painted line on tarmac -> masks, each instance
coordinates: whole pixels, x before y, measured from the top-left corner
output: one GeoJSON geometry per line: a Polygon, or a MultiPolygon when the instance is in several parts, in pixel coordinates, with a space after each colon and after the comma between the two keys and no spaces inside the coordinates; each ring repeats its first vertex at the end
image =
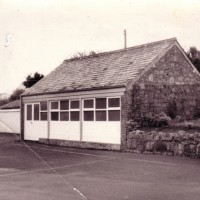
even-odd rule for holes
{"type": "Polygon", "coordinates": [[[30,146],[23,141],[22,141],[25,147],[29,150],[41,160],[39,161],[43,161],[45,163],[49,170],[53,172],[63,180],[66,185],[73,189],[74,192],[75,190],[75,193],[79,195],[79,197],[83,198],[83,199],[87,200],[86,196],[82,193],[76,188],[65,178],[63,174],[62,174],[57,170],[58,169],[52,166],[40,155],[30,146]]]}
{"type": "Polygon", "coordinates": [[[51,151],[65,153],[74,154],[83,155],[97,157],[107,158],[111,158],[111,156],[105,156],[93,154],[84,153],[69,151],[63,151],[63,150],[49,149],[45,148],[30,146],[35,149],[39,149],[47,151],[51,151]]]}
{"type": "MultiPolygon", "coordinates": [[[[110,158],[125,160],[128,160],[137,161],[151,163],[158,164],[169,165],[176,166],[178,165],[173,163],[167,162],[157,161],[142,159],[128,158],[113,156],[105,156],[93,154],[85,153],[76,152],[70,151],[58,150],[54,149],[50,149],[39,147],[31,146],[31,148],[44,150],[47,151],[59,152],[64,153],[75,154],[80,155],[91,156],[95,157],[110,158]]],[[[15,144],[19,146],[24,146],[24,147],[26,146],[19,144],[15,144]]]]}
{"type": "MultiPolygon", "coordinates": [[[[138,161],[152,163],[159,164],[168,165],[177,166],[177,164],[167,162],[155,161],[148,160],[142,159],[133,159],[129,158],[131,159],[125,158],[125,160],[129,160],[138,161]]],[[[124,158],[123,157],[123,159],[124,159],[124,158]]]]}
{"type": "MultiPolygon", "coordinates": [[[[113,160],[113,158],[109,159],[105,159],[94,161],[86,162],[77,164],[67,165],[56,167],[53,168],[55,169],[62,169],[74,167],[79,166],[90,164],[96,163],[100,162],[113,160]]],[[[51,171],[54,169],[47,168],[46,169],[30,170],[31,171],[18,172],[14,173],[0,174],[0,177],[3,177],[15,175],[19,175],[32,173],[39,172],[51,171]]]]}
{"type": "Polygon", "coordinates": [[[9,188],[5,187],[5,188],[1,186],[0,187],[0,191],[7,191],[5,190],[10,191],[15,190],[19,191],[20,190],[23,192],[28,192],[30,195],[30,193],[37,194],[45,194],[51,196],[62,197],[66,197],[66,195],[64,195],[56,193],[44,192],[40,191],[36,190],[38,191],[32,189],[28,189],[26,188],[25,190],[25,188],[9,186],[9,188]]]}
{"type": "MultiPolygon", "coordinates": [[[[73,154],[82,155],[89,156],[98,157],[107,158],[111,158],[111,156],[105,156],[93,154],[85,153],[75,152],[71,151],[67,151],[54,149],[42,148],[43,147],[30,146],[31,148],[44,150],[47,151],[59,152],[64,153],[73,154]]],[[[13,145],[25,147],[25,145],[17,144],[15,144],[13,145]]],[[[113,155],[112,158],[114,158],[113,155]]]]}
{"type": "Polygon", "coordinates": [[[56,150],[44,148],[31,146],[33,147],[32,148],[44,150],[48,151],[52,151],[66,153],[73,154],[77,154],[89,156],[99,157],[110,158],[118,159],[129,160],[137,161],[146,162],[159,164],[172,165],[178,165],[176,164],[167,162],[155,161],[148,160],[142,159],[127,158],[123,158],[114,156],[105,156],[93,154],[83,153],[68,151],[56,150]]]}
{"type": "Polygon", "coordinates": [[[79,192],[79,195],[85,199],[87,199],[87,197],[81,193],[78,189],[74,187],[73,190],[74,188],[74,192],[75,190],[78,194],[79,192]]]}

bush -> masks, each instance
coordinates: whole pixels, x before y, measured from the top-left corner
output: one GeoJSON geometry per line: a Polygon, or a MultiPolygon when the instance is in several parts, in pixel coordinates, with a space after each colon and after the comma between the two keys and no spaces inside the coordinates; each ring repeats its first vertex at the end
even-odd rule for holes
{"type": "Polygon", "coordinates": [[[141,121],[142,126],[157,127],[163,127],[168,126],[171,119],[171,118],[166,115],[165,113],[161,112],[162,113],[151,116],[142,118],[141,121]]]}
{"type": "Polygon", "coordinates": [[[170,102],[169,103],[167,107],[167,112],[166,112],[168,116],[172,119],[175,119],[177,115],[177,106],[175,101],[174,100],[170,102]]]}

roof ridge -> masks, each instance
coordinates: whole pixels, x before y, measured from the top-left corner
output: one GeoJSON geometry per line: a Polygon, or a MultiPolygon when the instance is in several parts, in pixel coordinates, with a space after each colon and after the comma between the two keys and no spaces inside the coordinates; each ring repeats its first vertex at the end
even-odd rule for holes
{"type": "Polygon", "coordinates": [[[173,41],[177,41],[176,37],[171,38],[162,40],[161,40],[154,42],[146,43],[139,45],[134,46],[126,48],[127,49],[122,48],[124,49],[113,50],[104,52],[97,53],[90,55],[78,58],[73,58],[65,59],[64,62],[68,62],[73,61],[81,60],[85,59],[90,58],[101,56],[103,56],[109,54],[121,52],[129,50],[138,48],[142,47],[146,47],[147,46],[152,45],[163,42],[163,43],[166,42],[173,41]]]}

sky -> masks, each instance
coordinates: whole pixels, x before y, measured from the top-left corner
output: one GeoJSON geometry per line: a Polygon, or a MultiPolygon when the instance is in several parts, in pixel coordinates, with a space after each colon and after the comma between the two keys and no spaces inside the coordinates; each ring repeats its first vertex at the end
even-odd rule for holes
{"type": "Polygon", "coordinates": [[[127,45],[128,47],[175,37],[186,52],[190,46],[195,46],[200,49],[200,0],[105,0],[0,0],[0,93],[10,93],[18,87],[25,79],[28,75],[37,72],[46,75],[62,63],[65,59],[69,58],[78,52],[88,52],[92,51],[101,52],[120,49],[124,47],[124,28],[127,32],[127,45]]]}

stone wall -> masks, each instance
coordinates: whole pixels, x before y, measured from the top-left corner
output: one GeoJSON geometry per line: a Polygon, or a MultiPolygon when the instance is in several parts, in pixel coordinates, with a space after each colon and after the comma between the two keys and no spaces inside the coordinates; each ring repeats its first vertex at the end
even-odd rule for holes
{"type": "Polygon", "coordinates": [[[122,97],[121,98],[121,150],[122,150],[126,149],[126,145],[127,133],[129,131],[129,127],[127,126],[127,122],[131,120],[131,112],[130,112],[132,109],[132,91],[130,90],[131,91],[126,91],[122,97]]]}
{"type": "Polygon", "coordinates": [[[160,112],[164,112],[169,115],[179,115],[184,118],[188,119],[192,118],[200,113],[200,76],[197,72],[190,64],[184,55],[175,44],[163,57],[161,57],[151,69],[147,70],[145,74],[139,79],[133,87],[132,94],[133,99],[132,106],[133,104],[131,113],[133,118],[138,118],[145,117],[149,115],[159,114],[160,112]]]}
{"type": "Polygon", "coordinates": [[[186,156],[195,157],[200,157],[200,130],[187,130],[189,131],[181,130],[172,130],[168,129],[164,130],[152,130],[148,129],[150,130],[137,130],[131,131],[128,133],[127,140],[127,151],[129,151],[139,153],[156,153],[168,155],[186,156]]]}
{"type": "Polygon", "coordinates": [[[191,66],[189,62],[185,56],[179,49],[175,44],[169,51],[154,64],[156,65],[152,65],[151,69],[147,70],[145,74],[138,80],[138,83],[146,85],[153,84],[160,84],[169,85],[167,84],[174,85],[189,85],[196,84],[200,83],[200,78],[199,73],[194,69],[196,68],[191,66]]]}
{"type": "Polygon", "coordinates": [[[164,112],[168,116],[172,118],[172,119],[178,117],[182,119],[192,119],[196,117],[200,117],[200,85],[145,85],[145,88],[141,88],[138,84],[133,87],[132,102],[132,119],[136,119],[136,120],[148,117],[164,112]]]}
{"type": "MultiPolygon", "coordinates": [[[[155,143],[163,142],[167,145],[167,151],[176,154],[177,148],[188,148],[188,143],[181,144],[172,138],[169,140],[162,140],[158,139],[162,133],[156,134],[157,133],[147,134],[144,139],[145,142],[141,143],[144,133],[138,135],[138,132],[131,131],[129,122],[132,121],[141,122],[145,122],[145,120],[164,113],[169,118],[182,120],[200,117],[200,76],[196,69],[190,64],[186,57],[175,44],[167,53],[160,58],[139,78],[128,93],[131,97],[131,103],[128,95],[124,95],[125,100],[123,102],[122,109],[126,107],[125,112],[122,117],[126,122],[126,128],[123,127],[123,137],[122,149],[126,150],[143,151],[143,149],[145,144],[145,151],[155,151],[155,143]],[[151,139],[146,139],[146,137],[150,137],[151,139]],[[173,152],[171,148],[175,148],[173,152]],[[124,133],[126,129],[126,135],[124,133]]],[[[199,143],[195,143],[195,149],[199,143]]],[[[149,126],[147,122],[146,126],[149,126]]]]}

